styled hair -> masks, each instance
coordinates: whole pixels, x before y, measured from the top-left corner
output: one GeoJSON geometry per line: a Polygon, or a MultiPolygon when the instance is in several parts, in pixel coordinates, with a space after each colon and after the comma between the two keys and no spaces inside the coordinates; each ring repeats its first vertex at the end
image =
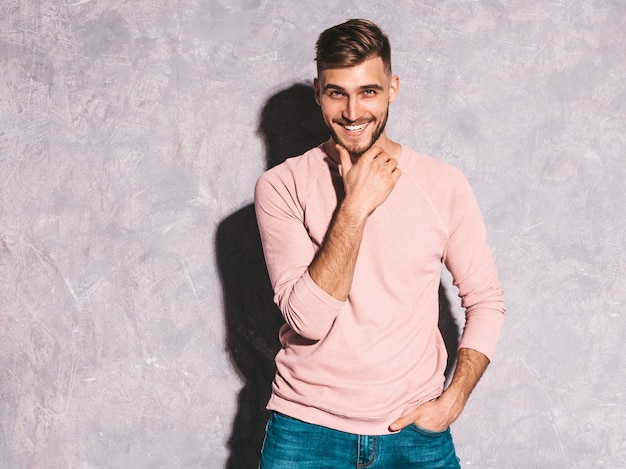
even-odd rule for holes
{"type": "Polygon", "coordinates": [[[377,25],[370,21],[362,19],[351,19],[346,22],[327,29],[320,34],[316,44],[316,59],[318,75],[325,70],[335,68],[349,68],[360,64],[366,60],[378,57],[382,59],[386,72],[391,76],[391,50],[388,38],[377,25]]]}

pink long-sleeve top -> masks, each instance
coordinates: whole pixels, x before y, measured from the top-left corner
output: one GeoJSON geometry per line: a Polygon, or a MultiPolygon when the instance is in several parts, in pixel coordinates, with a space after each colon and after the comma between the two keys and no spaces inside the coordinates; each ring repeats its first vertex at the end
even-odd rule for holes
{"type": "Polygon", "coordinates": [[[318,146],[264,173],[257,182],[255,193],[256,212],[268,270],[277,303],[286,321],[279,334],[282,347],[276,357],[277,371],[268,408],[301,420],[347,432],[372,435],[386,434],[392,422],[418,405],[439,396],[443,390],[447,353],[438,326],[438,291],[443,260],[452,275],[465,309],[466,321],[459,346],[481,351],[491,360],[505,315],[503,294],[486,237],[484,222],[469,183],[459,171],[435,159],[403,147],[398,160],[401,177],[386,201],[373,212],[367,220],[349,297],[344,303],[330,296],[311,279],[307,268],[321,246],[343,191],[338,165],[318,146]]]}

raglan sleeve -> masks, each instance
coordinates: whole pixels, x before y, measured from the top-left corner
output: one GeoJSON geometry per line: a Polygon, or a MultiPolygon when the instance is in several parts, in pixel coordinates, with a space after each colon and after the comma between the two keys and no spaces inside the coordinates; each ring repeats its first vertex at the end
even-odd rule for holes
{"type": "Polygon", "coordinates": [[[271,170],[262,175],[258,180],[255,187],[255,210],[267,268],[274,292],[274,301],[279,308],[287,324],[299,335],[310,340],[319,340],[326,336],[344,303],[332,297],[318,286],[309,275],[308,268],[316,253],[316,248],[308,234],[304,221],[304,211],[298,199],[295,184],[290,175],[271,170]]]}
{"type": "Polygon", "coordinates": [[[504,293],[501,287],[496,266],[488,243],[485,225],[478,203],[467,179],[459,171],[450,202],[450,234],[444,254],[443,261],[452,275],[454,284],[458,289],[465,312],[465,324],[459,346],[473,349],[482,353],[491,360],[502,328],[505,315],[504,293]]]}

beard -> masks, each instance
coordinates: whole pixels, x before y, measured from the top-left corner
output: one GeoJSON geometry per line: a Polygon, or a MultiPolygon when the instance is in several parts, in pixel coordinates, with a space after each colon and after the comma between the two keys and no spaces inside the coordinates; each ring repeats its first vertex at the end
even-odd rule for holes
{"type": "MultiPolygon", "coordinates": [[[[372,133],[370,142],[367,144],[361,145],[340,139],[337,133],[331,125],[327,126],[330,134],[334,141],[345,148],[355,159],[359,157],[373,146],[383,133],[385,129],[388,118],[389,105],[387,109],[382,119],[372,133]]],[[[340,125],[346,125],[353,124],[355,123],[337,122],[340,125]]]]}

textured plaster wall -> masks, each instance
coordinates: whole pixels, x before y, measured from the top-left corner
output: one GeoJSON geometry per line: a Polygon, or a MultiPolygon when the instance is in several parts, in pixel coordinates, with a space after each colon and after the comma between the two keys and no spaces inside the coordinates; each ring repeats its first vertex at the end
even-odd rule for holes
{"type": "MultiPolygon", "coordinates": [[[[483,210],[508,300],[508,317],[496,358],[453,431],[465,468],[626,468],[625,264],[626,4],[623,0],[498,0],[350,1],[238,0],[34,1],[3,0],[0,6],[0,468],[120,468],[255,467],[265,416],[263,412],[279,320],[271,304],[250,203],[256,178],[267,167],[323,138],[308,86],[314,74],[313,45],[320,30],[351,17],[370,17],[389,33],[402,89],[399,101],[391,106],[390,137],[459,167],[470,179],[483,210]]],[[[461,324],[455,293],[448,284],[443,296],[461,324]]]]}

